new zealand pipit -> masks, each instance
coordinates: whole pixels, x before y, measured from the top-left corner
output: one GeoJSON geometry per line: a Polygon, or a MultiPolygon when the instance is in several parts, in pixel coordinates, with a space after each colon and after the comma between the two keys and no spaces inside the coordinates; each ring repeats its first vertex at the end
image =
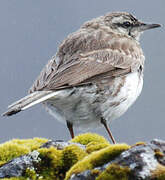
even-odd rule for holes
{"type": "Polygon", "coordinates": [[[144,55],[139,43],[139,38],[143,31],[161,26],[158,24],[146,24],[136,19],[135,17],[128,13],[122,12],[114,12],[91,20],[83,24],[79,30],[69,35],[61,44],[55,56],[53,56],[34,83],[30,90],[30,94],[18,101],[12,104],[8,107],[8,111],[3,114],[9,116],[26,109],[34,105],[42,102],[49,113],[53,115],[56,119],[62,122],[66,122],[72,138],[74,137],[73,126],[87,130],[90,128],[99,127],[101,122],[105,127],[113,143],[116,143],[107,125],[108,123],[124,114],[127,110],[135,101],[141,92],[143,84],[144,55]]]}

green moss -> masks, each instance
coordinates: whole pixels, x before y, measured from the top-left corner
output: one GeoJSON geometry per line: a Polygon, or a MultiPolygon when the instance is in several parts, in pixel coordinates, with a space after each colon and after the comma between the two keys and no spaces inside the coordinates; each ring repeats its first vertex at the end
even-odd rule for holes
{"type": "Polygon", "coordinates": [[[131,148],[137,146],[146,145],[146,143],[144,142],[137,142],[137,143],[131,146],[131,148]]]}
{"type": "Polygon", "coordinates": [[[28,153],[35,149],[39,148],[40,146],[48,140],[44,139],[34,138],[35,139],[18,140],[19,139],[12,140],[0,145],[0,165],[2,165],[7,162],[14,158],[15,158],[28,153]]]}
{"type": "Polygon", "coordinates": [[[42,179],[47,179],[48,177],[54,179],[59,175],[59,172],[62,167],[62,151],[60,150],[55,149],[57,148],[51,147],[50,148],[46,149],[48,148],[42,148],[37,151],[41,154],[39,156],[41,159],[40,163],[37,166],[37,173],[41,175],[44,178],[42,179]]]}
{"type": "Polygon", "coordinates": [[[72,166],[80,160],[82,160],[87,154],[86,152],[79,147],[75,145],[71,145],[65,148],[64,149],[62,152],[63,170],[64,168],[65,170],[65,172],[72,166]]]}
{"type": "Polygon", "coordinates": [[[40,146],[48,141],[48,139],[42,138],[35,138],[31,139],[23,139],[25,140],[15,139],[10,142],[17,144],[18,145],[24,146],[28,148],[32,151],[38,149],[40,146]]]}
{"type": "Polygon", "coordinates": [[[38,177],[36,171],[33,169],[27,168],[25,173],[25,177],[30,178],[32,180],[37,180],[38,177]]]}
{"type": "Polygon", "coordinates": [[[10,142],[6,143],[4,145],[0,146],[0,163],[1,165],[8,161],[9,161],[14,158],[20,156],[24,154],[26,154],[30,152],[29,149],[28,149],[25,147],[20,146],[16,144],[13,144],[10,142]]]}
{"type": "Polygon", "coordinates": [[[150,179],[157,180],[164,180],[165,178],[165,166],[164,166],[160,164],[159,163],[157,167],[154,171],[150,172],[152,173],[152,178],[150,179]]]}
{"type": "Polygon", "coordinates": [[[37,151],[40,153],[39,157],[41,158],[41,162],[39,166],[37,168],[37,173],[41,175],[44,178],[42,179],[47,179],[48,177],[52,179],[58,179],[58,177],[64,179],[64,177],[66,173],[70,168],[72,166],[78,161],[84,158],[87,154],[86,152],[79,147],[75,145],[71,145],[67,147],[66,147],[62,150],[57,150],[57,149],[53,147],[48,148],[42,148],[37,151]]]}
{"type": "Polygon", "coordinates": [[[91,133],[84,133],[86,134],[81,134],[77,136],[69,142],[73,142],[78,143],[85,145],[89,144],[90,142],[101,143],[108,143],[109,145],[109,142],[103,137],[99,135],[91,133]]]}
{"type": "MultiPolygon", "coordinates": [[[[160,164],[158,164],[157,168],[152,172],[152,176],[154,180],[165,180],[165,166],[164,166],[160,164]]],[[[162,158],[164,158],[164,154],[158,149],[155,149],[155,156],[157,159],[162,158]]]]}
{"type": "Polygon", "coordinates": [[[107,143],[103,143],[95,142],[91,142],[87,144],[86,148],[86,152],[89,154],[95,151],[97,151],[107,147],[111,144],[107,143]]]}
{"type": "Polygon", "coordinates": [[[93,169],[92,171],[91,169],[91,174],[96,177],[97,176],[101,173],[101,171],[97,169],[93,169]]]}
{"type": "Polygon", "coordinates": [[[157,176],[154,180],[165,180],[165,173],[163,174],[161,174],[157,176]]]}
{"type": "Polygon", "coordinates": [[[110,145],[107,147],[103,149],[96,152],[91,153],[90,155],[86,157],[81,161],[77,163],[68,171],[66,176],[66,180],[74,173],[77,173],[75,174],[82,172],[86,170],[90,170],[94,168],[102,165],[112,160],[122,152],[130,148],[128,147],[131,147],[125,144],[117,144],[115,145],[110,145]]]}
{"type": "Polygon", "coordinates": [[[105,171],[104,171],[95,179],[98,180],[128,180],[129,178],[130,172],[129,168],[125,167],[122,167],[116,164],[112,164],[108,166],[105,171]]]}
{"type": "Polygon", "coordinates": [[[164,155],[159,149],[155,149],[155,157],[158,158],[163,158],[164,156],[164,155]]]}

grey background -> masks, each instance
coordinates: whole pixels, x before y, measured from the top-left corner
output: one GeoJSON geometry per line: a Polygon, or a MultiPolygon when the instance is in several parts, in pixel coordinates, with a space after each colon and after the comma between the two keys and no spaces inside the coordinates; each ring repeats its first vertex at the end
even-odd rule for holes
{"type": "MultiPolygon", "coordinates": [[[[118,0],[114,1],[110,0],[52,0],[1,0],[0,2],[0,92],[0,113],[6,110],[7,105],[20,98],[26,95],[28,89],[31,85],[36,77],[52,55],[54,55],[59,44],[68,34],[78,29],[83,22],[90,19],[104,14],[111,11],[127,11],[132,13],[144,21],[165,24],[165,0],[152,1],[118,0]]],[[[165,96],[164,70],[165,64],[165,27],[157,29],[151,30],[144,33],[141,39],[141,43],[146,57],[146,61],[143,92],[134,105],[129,109],[125,115],[111,124],[113,134],[118,142],[134,143],[137,141],[147,141],[156,138],[165,139],[165,117],[165,110],[164,106],[165,96]]],[[[30,109],[9,118],[0,117],[0,142],[15,138],[21,138],[42,137],[68,140],[70,137],[65,125],[61,124],[43,110],[40,104],[30,109]]],[[[92,130],[108,138],[104,129],[92,130]]]]}

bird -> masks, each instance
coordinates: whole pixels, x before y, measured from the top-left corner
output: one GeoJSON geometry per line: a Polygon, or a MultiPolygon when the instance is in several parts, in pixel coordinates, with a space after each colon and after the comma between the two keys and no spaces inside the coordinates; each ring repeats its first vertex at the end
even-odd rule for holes
{"type": "Polygon", "coordinates": [[[145,23],[139,20],[133,15],[127,12],[110,12],[106,14],[85,22],[78,30],[70,34],[63,40],[54,56],[50,59],[37,78],[30,89],[28,95],[8,106],[8,110],[2,116],[10,116],[19,112],[27,109],[37,104],[42,103],[47,111],[57,120],[66,124],[72,138],[74,138],[74,128],[86,131],[104,126],[111,139],[112,143],[116,143],[109,126],[112,121],[123,115],[136,100],[142,91],[143,81],[143,76],[145,56],[139,42],[141,34],[146,30],[160,27],[160,24],[145,23]]]}

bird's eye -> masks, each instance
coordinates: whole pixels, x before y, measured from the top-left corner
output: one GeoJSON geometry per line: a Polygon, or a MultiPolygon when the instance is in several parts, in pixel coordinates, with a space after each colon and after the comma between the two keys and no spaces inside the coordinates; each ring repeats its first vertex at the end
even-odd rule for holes
{"type": "Polygon", "coordinates": [[[123,24],[123,27],[127,28],[131,26],[131,23],[129,21],[125,21],[123,24]]]}

